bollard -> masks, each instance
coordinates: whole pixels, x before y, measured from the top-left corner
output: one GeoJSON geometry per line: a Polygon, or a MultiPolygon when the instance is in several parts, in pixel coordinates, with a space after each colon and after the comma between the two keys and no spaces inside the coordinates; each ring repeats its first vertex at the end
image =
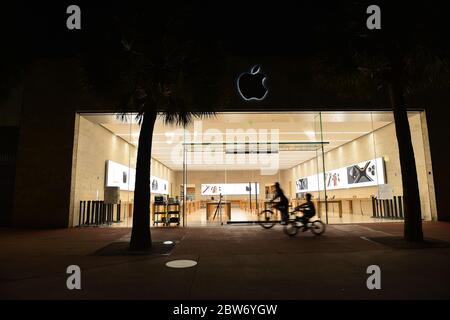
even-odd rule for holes
{"type": "Polygon", "coordinates": [[[95,224],[95,219],[97,215],[97,212],[98,204],[96,200],[94,201],[93,202],[93,209],[92,211],[90,224],[95,224]]]}
{"type": "Polygon", "coordinates": [[[386,217],[386,213],[385,202],[384,200],[380,200],[380,206],[382,211],[381,218],[385,218],[386,217]]]}
{"type": "Polygon", "coordinates": [[[393,198],[393,203],[394,217],[395,219],[399,219],[398,218],[397,198],[395,195],[393,198]]]}
{"type": "Polygon", "coordinates": [[[86,216],[85,225],[89,225],[90,221],[91,207],[92,205],[91,201],[87,201],[87,207],[86,216]]]}
{"type": "Polygon", "coordinates": [[[105,224],[109,224],[109,218],[110,204],[106,204],[105,207],[105,224]]]}
{"type": "Polygon", "coordinates": [[[391,218],[391,213],[390,209],[389,200],[387,199],[386,198],[385,202],[387,210],[387,217],[390,218],[391,218]]]}
{"type": "Polygon", "coordinates": [[[101,209],[99,215],[99,225],[102,225],[104,222],[104,205],[102,202],[101,207],[101,209]]]}
{"type": "Polygon", "coordinates": [[[85,222],[86,214],[87,206],[87,202],[85,201],[83,201],[83,210],[82,223],[84,226],[85,222]]]}
{"type": "Polygon", "coordinates": [[[372,216],[373,218],[376,217],[375,206],[375,200],[373,196],[371,197],[372,205],[372,216]]]}
{"type": "Polygon", "coordinates": [[[98,225],[99,217],[99,204],[97,200],[95,202],[95,209],[92,223],[95,225],[98,225]]]}
{"type": "Polygon", "coordinates": [[[81,226],[82,208],[82,201],[80,201],[79,213],[78,226],[81,226]]]}
{"type": "Polygon", "coordinates": [[[98,220],[99,222],[100,212],[101,214],[100,209],[100,204],[98,200],[96,200],[96,211],[95,220],[93,222],[96,226],[97,224],[98,220]]]}
{"type": "Polygon", "coordinates": [[[389,205],[389,204],[387,199],[385,199],[383,200],[386,212],[385,214],[385,218],[390,218],[389,205]]]}
{"type": "Polygon", "coordinates": [[[388,198],[387,203],[389,210],[389,218],[391,218],[392,220],[393,216],[393,212],[392,201],[393,200],[389,199],[388,198]]]}
{"type": "Polygon", "coordinates": [[[117,222],[120,222],[121,220],[121,203],[119,200],[119,203],[117,205],[117,222]]]}
{"type": "Polygon", "coordinates": [[[106,206],[108,205],[103,202],[102,205],[102,209],[101,220],[100,222],[102,225],[105,224],[106,217],[105,219],[106,206]]]}
{"type": "Polygon", "coordinates": [[[377,218],[380,218],[382,214],[381,208],[381,204],[378,198],[376,199],[377,213],[377,218]]]}

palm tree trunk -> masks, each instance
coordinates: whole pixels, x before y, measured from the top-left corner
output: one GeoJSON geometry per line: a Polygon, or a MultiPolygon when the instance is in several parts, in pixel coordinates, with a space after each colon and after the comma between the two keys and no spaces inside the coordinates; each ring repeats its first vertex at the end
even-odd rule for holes
{"type": "Polygon", "coordinates": [[[136,166],[136,177],[134,195],[134,202],[133,223],[130,244],[130,249],[134,251],[146,250],[151,248],[152,245],[150,227],[150,184],[151,162],[151,154],[153,130],[157,115],[157,112],[146,112],[143,116],[140,132],[136,166]]]}
{"type": "Polygon", "coordinates": [[[393,110],[399,153],[402,180],[405,218],[404,221],[404,239],[408,241],[423,241],[423,237],[421,213],[420,198],[419,192],[415,158],[412,143],[406,107],[403,95],[403,89],[398,79],[394,78],[391,83],[389,89],[391,104],[393,110]]]}

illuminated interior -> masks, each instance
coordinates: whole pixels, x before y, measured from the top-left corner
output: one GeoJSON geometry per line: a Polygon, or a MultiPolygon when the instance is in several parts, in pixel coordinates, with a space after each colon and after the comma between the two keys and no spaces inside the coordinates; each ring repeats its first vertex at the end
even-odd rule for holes
{"type": "MultiPolygon", "coordinates": [[[[273,197],[273,184],[279,182],[292,207],[302,203],[306,193],[311,193],[320,219],[328,223],[352,223],[402,221],[400,201],[403,195],[396,137],[392,112],[313,112],[279,113],[222,113],[210,118],[196,120],[186,128],[165,124],[161,115],[155,125],[152,141],[151,182],[151,224],[156,227],[178,226],[178,222],[168,223],[169,217],[159,214],[159,203],[179,203],[179,226],[231,225],[258,221],[259,214],[273,197]]],[[[86,217],[80,218],[83,201],[107,200],[111,188],[117,190],[116,201],[120,201],[120,218],[112,208],[114,216],[112,226],[130,227],[132,223],[136,159],[140,128],[134,113],[121,118],[115,114],[78,114],[74,163],[76,173],[72,219],[74,225],[84,221],[86,217]]],[[[430,178],[431,167],[424,113],[412,111],[409,115],[420,189],[423,218],[427,220],[434,219],[435,194],[426,187],[430,178]]]]}

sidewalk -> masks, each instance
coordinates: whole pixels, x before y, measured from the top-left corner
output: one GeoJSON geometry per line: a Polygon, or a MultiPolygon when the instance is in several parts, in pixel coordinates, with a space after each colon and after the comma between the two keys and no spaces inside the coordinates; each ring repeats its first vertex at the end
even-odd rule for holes
{"type": "MultiPolygon", "coordinates": [[[[115,241],[125,241],[129,240],[130,229],[120,228],[95,228],[47,230],[40,231],[0,229],[0,299],[417,299],[450,299],[450,248],[396,249],[367,240],[371,237],[399,236],[403,231],[403,223],[378,223],[380,224],[329,225],[325,234],[317,237],[308,232],[300,234],[294,238],[287,237],[279,225],[267,231],[258,226],[230,226],[203,228],[153,228],[152,233],[154,241],[174,240],[178,242],[169,256],[92,256],[95,251],[115,241]],[[66,267],[73,264],[79,265],[82,271],[82,290],[67,290],[66,285],[66,267]],[[380,265],[382,290],[368,290],[366,286],[366,267],[373,264],[380,265]],[[176,259],[191,259],[198,262],[197,266],[185,269],[173,269],[165,266],[165,262],[176,259]]],[[[450,223],[426,222],[424,226],[425,237],[450,241],[450,223]]]]}

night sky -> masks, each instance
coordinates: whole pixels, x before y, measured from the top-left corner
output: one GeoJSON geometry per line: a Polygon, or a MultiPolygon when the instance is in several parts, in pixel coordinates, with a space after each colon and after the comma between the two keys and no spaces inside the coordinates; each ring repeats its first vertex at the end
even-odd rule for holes
{"type": "Polygon", "coordinates": [[[369,4],[378,4],[382,9],[382,32],[397,30],[406,33],[416,28],[423,30],[433,41],[449,41],[449,24],[450,6],[448,1],[375,1],[278,1],[274,2],[250,1],[212,1],[206,2],[156,1],[114,1],[32,1],[27,2],[16,1],[12,4],[2,6],[1,30],[4,50],[25,57],[60,57],[76,55],[85,40],[96,30],[108,29],[113,17],[124,17],[139,12],[155,22],[167,15],[187,18],[192,38],[206,45],[211,41],[220,42],[227,54],[234,55],[301,55],[311,53],[316,49],[333,48],[341,45],[353,37],[367,33],[365,26],[367,15],[365,11],[369,4]],[[78,4],[82,11],[82,31],[70,31],[65,27],[67,16],[66,9],[69,4],[78,4]]]}

